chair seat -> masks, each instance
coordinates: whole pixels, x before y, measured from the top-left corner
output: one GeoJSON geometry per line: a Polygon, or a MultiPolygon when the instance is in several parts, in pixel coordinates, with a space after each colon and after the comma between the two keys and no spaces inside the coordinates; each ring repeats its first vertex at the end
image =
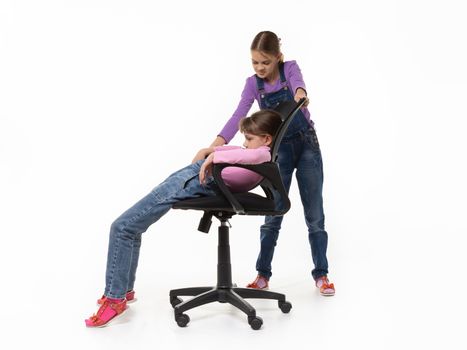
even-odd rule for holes
{"type": "MultiPolygon", "coordinates": [[[[201,197],[180,201],[172,205],[173,209],[184,209],[208,211],[219,211],[235,213],[235,212],[228,200],[219,195],[218,196],[201,197]]],[[[261,196],[253,193],[237,193],[239,194],[232,194],[243,207],[246,215],[277,215],[278,213],[275,209],[275,205],[273,200],[261,196]]]]}

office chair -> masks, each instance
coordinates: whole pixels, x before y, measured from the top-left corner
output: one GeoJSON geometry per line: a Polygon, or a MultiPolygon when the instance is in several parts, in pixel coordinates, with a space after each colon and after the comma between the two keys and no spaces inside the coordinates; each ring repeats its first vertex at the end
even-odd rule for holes
{"type": "Polygon", "coordinates": [[[244,298],[270,299],[278,301],[278,305],[283,313],[288,313],[292,307],[291,303],[287,301],[284,294],[262,290],[238,287],[232,283],[228,220],[235,215],[284,215],[290,208],[290,201],[283,185],[278,166],[276,162],[279,146],[287,128],[298,110],[303,106],[305,99],[301,99],[298,103],[291,101],[282,102],[274,109],[281,114],[283,121],[271,146],[271,161],[260,164],[251,165],[245,164],[229,164],[225,163],[213,165],[213,176],[222,195],[196,198],[180,201],[173,205],[173,209],[198,210],[205,211],[200,221],[198,231],[209,233],[213,215],[221,222],[218,228],[218,250],[217,285],[213,287],[195,287],[170,290],[170,302],[174,309],[175,320],[180,327],[185,327],[191,319],[184,312],[195,307],[214,302],[229,303],[247,314],[247,320],[252,329],[257,330],[262,326],[263,321],[261,317],[256,316],[256,311],[244,298]],[[224,183],[221,176],[222,169],[229,166],[234,166],[249,169],[265,177],[260,184],[265,194],[265,197],[252,193],[232,193],[224,183]],[[191,299],[184,301],[178,296],[194,296],[191,299]],[[277,207],[276,203],[281,203],[280,208],[277,207]]]}

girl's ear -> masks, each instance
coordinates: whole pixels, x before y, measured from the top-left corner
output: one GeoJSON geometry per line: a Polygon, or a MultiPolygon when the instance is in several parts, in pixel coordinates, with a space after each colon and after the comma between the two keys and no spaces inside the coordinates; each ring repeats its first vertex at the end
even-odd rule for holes
{"type": "Polygon", "coordinates": [[[272,136],[270,135],[265,135],[265,145],[268,146],[272,143],[272,136]]]}

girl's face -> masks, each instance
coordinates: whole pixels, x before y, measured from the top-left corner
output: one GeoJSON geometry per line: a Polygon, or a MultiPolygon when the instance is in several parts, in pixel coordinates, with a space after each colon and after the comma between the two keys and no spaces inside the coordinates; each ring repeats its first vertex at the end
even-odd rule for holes
{"type": "Polygon", "coordinates": [[[256,135],[248,133],[244,133],[245,140],[243,146],[248,149],[254,149],[258,148],[262,146],[268,146],[271,144],[272,140],[272,136],[270,135],[256,135]]]}
{"type": "Polygon", "coordinates": [[[278,76],[279,71],[278,66],[280,55],[276,56],[272,55],[256,50],[251,50],[252,60],[252,64],[255,72],[259,77],[268,81],[274,81],[278,76]]]}

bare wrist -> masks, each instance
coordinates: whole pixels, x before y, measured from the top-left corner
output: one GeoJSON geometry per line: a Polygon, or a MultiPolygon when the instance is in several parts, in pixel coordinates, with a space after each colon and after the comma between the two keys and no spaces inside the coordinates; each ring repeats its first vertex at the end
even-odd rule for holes
{"type": "Polygon", "coordinates": [[[295,92],[296,93],[298,93],[300,89],[301,90],[302,90],[305,95],[306,96],[307,96],[307,92],[304,88],[300,87],[298,87],[295,92]]]}

